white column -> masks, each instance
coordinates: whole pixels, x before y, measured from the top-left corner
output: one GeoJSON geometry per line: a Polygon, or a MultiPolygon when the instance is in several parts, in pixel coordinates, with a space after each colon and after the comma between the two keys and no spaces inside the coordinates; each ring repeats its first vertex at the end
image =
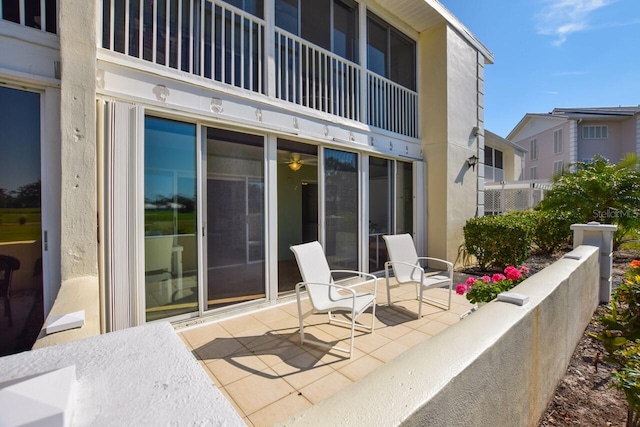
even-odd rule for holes
{"type": "Polygon", "coordinates": [[[613,241],[613,233],[619,228],[615,225],[603,224],[596,222],[590,222],[586,224],[574,224],[569,227],[574,231],[573,248],[583,245],[596,246],[600,248],[600,290],[599,294],[600,302],[609,303],[612,287],[612,263],[613,241]]]}

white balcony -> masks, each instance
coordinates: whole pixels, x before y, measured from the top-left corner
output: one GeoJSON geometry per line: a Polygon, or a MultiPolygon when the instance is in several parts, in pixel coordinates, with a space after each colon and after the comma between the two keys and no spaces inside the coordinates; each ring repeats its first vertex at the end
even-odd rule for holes
{"type": "Polygon", "coordinates": [[[369,125],[375,128],[415,138],[419,137],[417,93],[366,69],[362,66],[279,28],[270,25],[263,19],[221,1],[201,0],[172,0],[149,2],[137,0],[103,0],[101,48],[209,79],[217,84],[229,85],[263,95],[267,95],[314,110],[369,125]],[[275,65],[271,74],[267,65],[269,57],[275,65]]]}

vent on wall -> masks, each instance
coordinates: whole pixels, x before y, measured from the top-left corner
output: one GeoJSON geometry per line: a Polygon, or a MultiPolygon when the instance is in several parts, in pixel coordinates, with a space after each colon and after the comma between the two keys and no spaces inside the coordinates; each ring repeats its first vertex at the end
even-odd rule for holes
{"type": "Polygon", "coordinates": [[[61,66],[61,62],[59,61],[54,61],[54,75],[56,79],[61,79],[61,71],[62,73],[61,66]]]}

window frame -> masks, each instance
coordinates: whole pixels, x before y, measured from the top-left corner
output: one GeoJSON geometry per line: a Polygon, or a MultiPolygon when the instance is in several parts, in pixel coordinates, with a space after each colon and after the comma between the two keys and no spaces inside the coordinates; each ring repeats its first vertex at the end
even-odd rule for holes
{"type": "MultiPolygon", "coordinates": [[[[385,72],[382,76],[401,86],[413,91],[417,91],[417,44],[415,40],[388,22],[368,9],[366,18],[367,22],[367,32],[366,36],[367,54],[367,60],[366,69],[371,72],[378,74],[378,71],[372,69],[370,65],[370,37],[369,30],[372,26],[370,23],[372,22],[386,30],[386,51],[384,54],[385,66],[384,64],[385,72]],[[406,42],[412,51],[411,63],[409,67],[411,74],[409,84],[399,81],[398,77],[394,78],[394,61],[392,56],[394,51],[392,48],[391,43],[393,37],[406,42]]],[[[401,75],[408,69],[403,69],[395,71],[401,75]]]]}
{"type": "Polygon", "coordinates": [[[553,166],[554,170],[553,174],[555,175],[562,174],[564,170],[564,161],[562,160],[557,160],[559,161],[554,161],[553,166]]]}
{"type": "Polygon", "coordinates": [[[602,140],[609,139],[608,132],[608,125],[583,125],[581,128],[581,136],[583,140],[602,140]],[[600,136],[597,134],[600,133],[600,136]]]}
{"type": "Polygon", "coordinates": [[[530,140],[530,161],[534,161],[538,160],[537,138],[534,138],[530,140]]]}
{"type": "MultiPolygon", "coordinates": [[[[328,44],[311,39],[308,34],[304,34],[306,26],[302,25],[307,21],[303,15],[303,0],[294,0],[297,15],[295,32],[293,29],[280,26],[277,19],[278,14],[276,12],[276,27],[303,39],[308,42],[327,50],[345,59],[354,63],[359,64],[359,41],[360,37],[359,24],[359,8],[357,3],[352,0],[328,0],[330,5],[329,16],[329,28],[326,29],[329,39],[328,44]],[[346,49],[346,55],[343,55],[337,51],[336,46],[335,34],[336,30],[336,15],[335,13],[336,5],[354,11],[353,21],[355,38],[351,47],[346,49]]],[[[292,5],[292,1],[283,0],[279,2],[277,0],[274,5],[277,9],[279,4],[284,3],[292,5]]],[[[309,18],[313,21],[313,15],[309,18]]],[[[310,1],[309,4],[315,4],[310,1]]]]}

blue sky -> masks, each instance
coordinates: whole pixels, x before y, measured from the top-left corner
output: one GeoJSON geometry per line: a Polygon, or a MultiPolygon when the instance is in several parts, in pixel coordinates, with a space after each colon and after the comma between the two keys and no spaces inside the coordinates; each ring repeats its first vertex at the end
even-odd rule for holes
{"type": "Polygon", "coordinates": [[[546,113],[557,107],[588,107],[640,105],[640,0],[439,0],[495,55],[495,64],[487,66],[485,76],[485,126],[489,130],[505,138],[527,112],[546,113]]]}

